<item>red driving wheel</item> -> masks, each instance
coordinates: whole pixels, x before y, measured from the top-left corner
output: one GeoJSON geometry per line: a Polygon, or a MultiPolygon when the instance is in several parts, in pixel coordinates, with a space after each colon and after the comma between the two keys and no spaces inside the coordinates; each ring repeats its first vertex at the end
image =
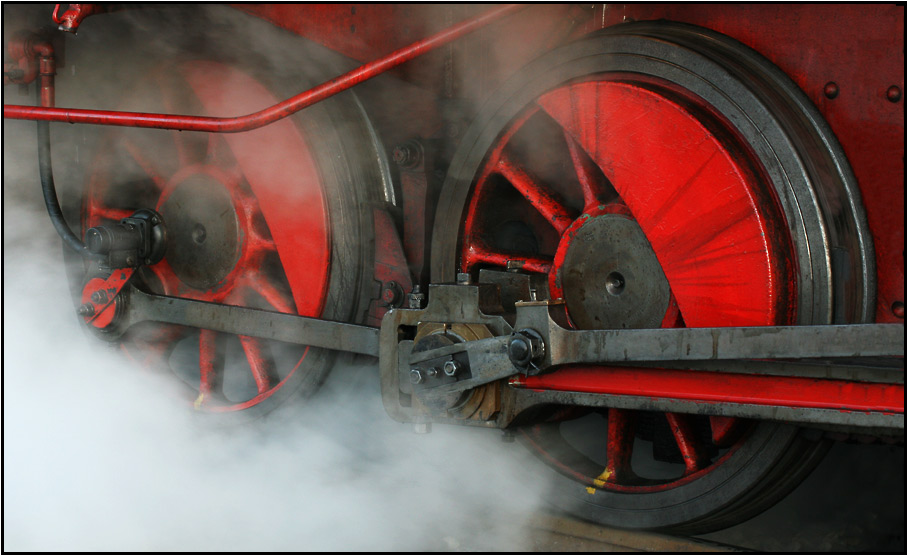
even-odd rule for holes
{"type": "MultiPolygon", "coordinates": [[[[442,193],[433,242],[433,281],[449,281],[457,271],[475,274],[483,268],[545,275],[551,299],[563,299],[570,324],[582,329],[783,325],[829,320],[834,290],[847,287],[828,266],[828,225],[842,239],[861,224],[859,214],[835,223],[817,197],[835,198],[839,206],[860,206],[853,196],[853,177],[823,160],[837,156],[829,129],[793,127],[778,117],[802,109],[800,97],[770,63],[729,38],[686,25],[642,23],[622,26],[551,52],[506,84],[485,107],[463,139],[442,193]],[[768,142],[778,134],[790,142],[768,142]]],[[[815,465],[826,446],[806,440],[794,427],[718,416],[559,406],[540,409],[522,435],[532,452],[557,471],[553,502],[586,518],[621,527],[669,528],[689,533],[719,528],[757,513],[783,496],[815,465]]],[[[861,320],[868,304],[857,297],[846,311],[848,319],[861,320]]],[[[864,250],[854,249],[849,263],[858,277],[864,250]]]]}
{"type": "MultiPolygon", "coordinates": [[[[384,170],[373,166],[379,151],[358,102],[349,94],[251,133],[220,134],[117,128],[105,131],[91,167],[82,199],[82,229],[116,221],[142,207],[155,208],[164,218],[169,244],[163,261],[138,270],[137,286],[162,295],[338,320],[352,320],[369,300],[363,290],[371,264],[371,214],[367,210],[375,174],[384,170]],[[342,118],[349,126],[340,132],[333,122],[342,118]]],[[[263,339],[147,322],[128,330],[121,345],[134,361],[169,370],[185,382],[195,407],[204,411],[258,413],[294,393],[311,393],[323,380],[334,359],[330,352],[263,339]]],[[[226,116],[251,113],[282,99],[242,64],[195,59],[166,65],[148,73],[125,98],[123,109],[226,116]]]]}

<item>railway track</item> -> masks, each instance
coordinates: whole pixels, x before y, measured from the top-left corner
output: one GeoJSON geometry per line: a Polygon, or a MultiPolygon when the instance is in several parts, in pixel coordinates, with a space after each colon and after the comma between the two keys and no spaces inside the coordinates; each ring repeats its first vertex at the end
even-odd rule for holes
{"type": "Polygon", "coordinates": [[[746,552],[745,549],[706,540],[644,531],[634,531],[596,525],[566,516],[551,514],[542,514],[531,521],[531,526],[536,533],[532,537],[532,550],[542,552],[641,552],[682,553],[686,552],[703,553],[746,552]]]}

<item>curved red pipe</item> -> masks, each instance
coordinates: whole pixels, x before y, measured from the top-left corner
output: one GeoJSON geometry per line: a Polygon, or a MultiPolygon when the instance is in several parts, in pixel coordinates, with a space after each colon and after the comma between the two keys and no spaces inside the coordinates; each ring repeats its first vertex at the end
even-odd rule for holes
{"type": "Polygon", "coordinates": [[[475,17],[464,21],[427,38],[402,48],[268,108],[245,116],[229,118],[75,109],[34,107],[17,105],[4,105],[4,118],[108,125],[193,131],[232,133],[253,130],[275,122],[326,98],[330,97],[486,25],[504,16],[526,7],[525,5],[508,4],[494,8],[475,17]]]}

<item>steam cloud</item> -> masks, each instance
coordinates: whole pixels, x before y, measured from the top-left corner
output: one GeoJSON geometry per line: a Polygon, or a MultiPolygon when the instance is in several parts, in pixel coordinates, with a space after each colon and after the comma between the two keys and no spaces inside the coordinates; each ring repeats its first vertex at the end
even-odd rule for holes
{"type": "Polygon", "coordinates": [[[519,527],[538,506],[539,478],[506,453],[520,448],[499,442],[496,432],[437,426],[430,435],[415,435],[410,427],[390,420],[381,405],[375,367],[338,367],[315,398],[274,412],[266,418],[241,427],[213,427],[170,394],[171,377],[149,374],[83,333],[76,322],[59,253],[59,242],[43,211],[28,150],[31,123],[5,122],[5,136],[22,138],[21,151],[5,149],[4,228],[4,549],[14,551],[214,551],[521,550],[523,535],[519,527]]]}

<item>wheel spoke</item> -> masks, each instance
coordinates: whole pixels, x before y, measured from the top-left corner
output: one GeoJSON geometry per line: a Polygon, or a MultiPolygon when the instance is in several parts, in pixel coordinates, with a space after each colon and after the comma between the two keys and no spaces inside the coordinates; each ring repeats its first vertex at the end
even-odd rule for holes
{"type": "Polygon", "coordinates": [[[464,272],[469,272],[476,264],[483,263],[490,264],[504,268],[507,268],[509,262],[522,262],[521,269],[526,271],[547,274],[551,268],[552,263],[551,259],[546,259],[518,254],[509,254],[490,249],[479,241],[474,241],[465,247],[463,260],[464,272]]]}
{"type": "Polygon", "coordinates": [[[564,136],[576,174],[582,190],[584,202],[584,212],[587,212],[596,206],[603,202],[602,198],[606,192],[599,182],[599,174],[594,164],[582,150],[570,134],[565,129],[564,136]]]}
{"type": "Polygon", "coordinates": [[[221,386],[222,377],[218,371],[219,363],[217,344],[217,332],[210,330],[204,329],[200,331],[199,346],[200,384],[199,389],[199,395],[195,402],[196,409],[205,404],[215,393],[221,386]]]}
{"type": "Polygon", "coordinates": [[[96,223],[101,219],[113,220],[118,222],[122,219],[128,217],[133,214],[134,210],[107,207],[96,203],[94,198],[92,199],[89,211],[92,219],[92,223],[96,223]]]}
{"type": "Polygon", "coordinates": [[[246,285],[260,295],[269,304],[277,311],[284,313],[289,313],[293,314],[296,312],[291,299],[283,292],[278,289],[275,285],[259,272],[249,275],[246,279],[246,285]]]}
{"type": "Polygon", "coordinates": [[[740,436],[746,427],[746,421],[742,419],[729,417],[715,416],[709,416],[713,442],[718,447],[730,447],[740,436]]]}
{"type": "Polygon", "coordinates": [[[676,413],[665,413],[671,430],[684,461],[685,469],[685,475],[691,474],[705,467],[709,464],[709,458],[705,448],[696,435],[690,416],[676,413]]]}
{"type": "Polygon", "coordinates": [[[279,382],[276,372],[273,358],[265,345],[263,340],[246,336],[238,336],[244,351],[252,373],[259,395],[267,391],[279,382]]]}
{"type": "Polygon", "coordinates": [[[155,162],[150,158],[146,157],[139,145],[130,138],[124,135],[121,143],[126,151],[135,162],[152,181],[155,185],[158,191],[163,191],[168,180],[164,176],[168,174],[155,162]]]}
{"type": "Polygon", "coordinates": [[[161,283],[163,290],[163,295],[172,296],[176,296],[180,288],[181,282],[166,259],[165,259],[152,266],[147,267],[158,279],[161,283]]]}
{"type": "Polygon", "coordinates": [[[543,217],[561,234],[569,227],[574,218],[566,207],[543,186],[539,180],[525,169],[505,152],[503,152],[496,166],[496,171],[510,182],[513,187],[518,190],[543,217]]]}
{"type": "Polygon", "coordinates": [[[605,483],[622,484],[627,484],[634,481],[636,477],[632,470],[631,463],[635,434],[636,418],[632,411],[621,409],[609,408],[608,413],[607,467],[597,480],[605,483]]]}

